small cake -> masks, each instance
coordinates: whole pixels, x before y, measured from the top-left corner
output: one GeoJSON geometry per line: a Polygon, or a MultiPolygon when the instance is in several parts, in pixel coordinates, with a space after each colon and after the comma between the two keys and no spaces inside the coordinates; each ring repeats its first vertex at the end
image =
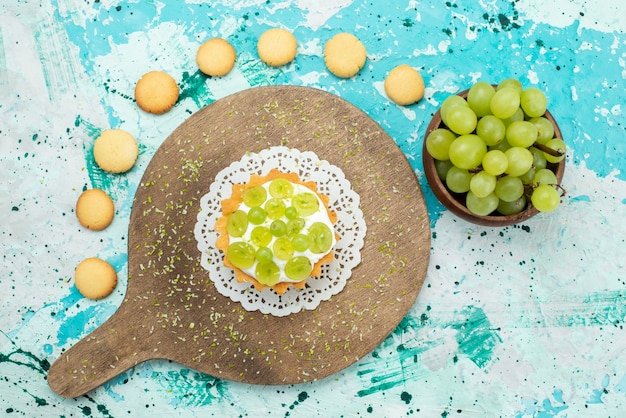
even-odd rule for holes
{"type": "Polygon", "coordinates": [[[114,217],[115,211],[114,203],[107,193],[100,189],[95,188],[83,191],[77,200],[75,208],[75,213],[81,225],[91,230],[100,231],[104,229],[110,225],[114,217]]]}
{"type": "Polygon", "coordinates": [[[196,62],[201,72],[209,76],[218,77],[224,76],[230,72],[234,66],[236,59],[236,52],[233,46],[227,40],[217,37],[205,41],[198,49],[196,55],[196,62]]]}
{"type": "Polygon", "coordinates": [[[150,71],[142,76],[136,84],[134,93],[137,105],[144,111],[154,114],[162,114],[170,110],[177,102],[179,95],[179,88],[174,78],[167,73],[162,71],[150,71]]]}
{"type": "Polygon", "coordinates": [[[350,78],[357,74],[363,67],[367,59],[366,49],[362,42],[353,34],[343,32],[336,35],[325,44],[324,51],[324,60],[328,70],[336,76],[342,78],[350,78]]]}
{"type": "Polygon", "coordinates": [[[282,28],[272,28],[263,33],[258,39],[257,48],[259,56],[263,62],[273,67],[278,67],[289,63],[294,60],[297,52],[297,41],[293,34],[287,30],[282,28]]]}
{"type": "Polygon", "coordinates": [[[139,151],[138,145],[134,137],[129,133],[120,129],[109,129],[101,132],[101,135],[95,140],[93,152],[94,158],[100,168],[111,173],[124,173],[131,169],[134,165],[137,159],[139,151]]]}
{"type": "Polygon", "coordinates": [[[417,102],[423,98],[425,89],[423,78],[419,72],[414,68],[406,64],[401,64],[390,71],[387,76],[384,82],[384,88],[387,95],[392,101],[399,105],[409,105],[417,102]]]}
{"type": "Polygon", "coordinates": [[[97,257],[89,257],[80,262],[75,271],[75,286],[83,296],[92,299],[101,299],[109,295],[113,291],[117,284],[117,273],[111,264],[97,257]]]}
{"type": "Polygon", "coordinates": [[[233,184],[231,197],[221,201],[222,214],[214,226],[219,235],[215,246],[224,252],[224,265],[233,269],[239,282],[251,282],[258,291],[270,287],[281,295],[291,286],[303,290],[307,278],[320,275],[322,265],[334,260],[333,248],[339,238],[333,228],[338,216],[328,208],[328,197],[319,193],[314,182],[302,182],[297,173],[283,173],[273,168],[266,176],[252,175],[247,184],[233,184]]]}

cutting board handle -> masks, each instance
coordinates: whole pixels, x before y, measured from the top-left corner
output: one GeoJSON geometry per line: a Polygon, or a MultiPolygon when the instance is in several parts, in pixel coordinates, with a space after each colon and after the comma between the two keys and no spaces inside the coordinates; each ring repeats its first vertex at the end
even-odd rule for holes
{"type": "Polygon", "coordinates": [[[62,354],[51,366],[47,376],[49,386],[57,394],[66,398],[73,398],[82,395],[99,386],[141,362],[154,357],[154,349],[147,349],[152,332],[144,326],[129,323],[127,314],[128,310],[124,304],[103,324],[62,354]]]}

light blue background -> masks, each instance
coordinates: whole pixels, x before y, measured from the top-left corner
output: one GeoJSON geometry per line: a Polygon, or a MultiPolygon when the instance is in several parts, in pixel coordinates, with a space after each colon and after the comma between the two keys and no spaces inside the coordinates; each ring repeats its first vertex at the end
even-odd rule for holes
{"type": "Polygon", "coordinates": [[[0,5],[0,212],[4,220],[0,229],[0,394],[0,416],[127,416],[132,412],[153,415],[175,413],[186,416],[564,416],[617,416],[626,409],[626,365],[624,330],[626,288],[623,268],[626,138],[623,113],[626,52],[624,30],[615,19],[619,6],[597,15],[604,2],[554,1],[554,23],[532,2],[371,2],[241,1],[190,2],[81,1],[53,1],[50,6],[11,0],[0,5]],[[410,313],[376,351],[342,372],[317,383],[274,387],[252,386],[220,380],[168,362],[153,361],[141,364],[86,396],[63,401],[48,389],[45,379],[48,363],[114,313],[123,298],[127,260],[125,234],[134,192],[147,163],[165,137],[187,117],[214,100],[245,88],[276,84],[301,85],[325,89],[360,107],[389,133],[408,158],[423,188],[433,229],[431,261],[424,288],[410,313]],[[536,218],[521,226],[499,229],[477,227],[454,218],[435,199],[421,175],[421,145],[426,125],[442,100],[480,80],[495,83],[509,77],[519,78],[525,86],[536,85],[545,91],[569,149],[565,182],[568,193],[557,213],[536,218]],[[137,166],[126,175],[112,176],[100,171],[92,159],[91,147],[100,130],[118,126],[138,136],[141,153],[137,166]],[[133,103],[134,80],[150,69],[163,69],[176,77],[182,91],[173,111],[158,117],[140,112],[133,103]],[[121,276],[115,294],[98,303],[84,300],[72,285],[73,268],[85,255],[98,255],[112,263],[121,276]],[[360,37],[369,52],[366,66],[355,78],[337,79],[325,69],[321,50],[325,41],[342,30],[360,37]],[[72,207],[80,189],[99,186],[115,198],[117,213],[113,226],[97,235],[79,229],[72,207]],[[212,36],[226,37],[237,50],[236,69],[223,79],[206,79],[195,66],[195,48],[212,36]],[[424,77],[427,95],[417,104],[400,108],[385,97],[382,83],[387,73],[400,63],[416,67],[424,77]],[[300,45],[295,62],[278,70],[265,66],[256,55],[256,39],[268,28],[279,26],[292,30],[300,45]]]}

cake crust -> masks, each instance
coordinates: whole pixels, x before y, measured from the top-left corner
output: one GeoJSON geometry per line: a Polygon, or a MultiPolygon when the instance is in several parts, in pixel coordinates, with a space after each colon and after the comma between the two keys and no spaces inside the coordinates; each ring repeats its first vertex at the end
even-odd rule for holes
{"type": "MultiPolygon", "coordinates": [[[[226,256],[227,249],[230,243],[229,236],[227,232],[227,224],[228,216],[237,210],[243,201],[243,194],[246,189],[251,187],[258,186],[277,178],[283,178],[295,184],[300,184],[306,187],[316,194],[321,200],[333,226],[337,220],[337,214],[328,207],[329,200],[328,196],[318,192],[316,183],[312,181],[302,181],[297,173],[293,172],[287,173],[283,173],[276,169],[272,169],[268,174],[264,176],[252,174],[248,183],[242,184],[234,184],[232,187],[232,193],[230,198],[225,199],[221,201],[222,215],[215,223],[215,229],[219,235],[216,241],[216,247],[224,253],[224,265],[234,271],[238,282],[247,282],[252,283],[256,290],[261,291],[269,287],[279,294],[284,294],[288,288],[292,286],[298,289],[303,289],[306,284],[306,279],[300,281],[286,282],[279,282],[272,286],[268,286],[263,284],[231,263],[226,256]]],[[[309,277],[316,277],[320,275],[322,265],[329,263],[334,259],[334,254],[332,250],[325,255],[313,265],[313,269],[309,277]]],[[[335,231],[336,240],[340,238],[335,231]]]]}

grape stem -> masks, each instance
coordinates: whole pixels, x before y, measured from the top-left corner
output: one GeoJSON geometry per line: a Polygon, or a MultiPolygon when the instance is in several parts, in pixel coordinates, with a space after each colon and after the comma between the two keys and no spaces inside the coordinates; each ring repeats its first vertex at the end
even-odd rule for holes
{"type": "Polygon", "coordinates": [[[566,151],[561,148],[555,149],[557,150],[547,147],[546,145],[535,142],[532,146],[552,156],[556,157],[560,157],[564,155],[566,151]]]}
{"type": "MultiPolygon", "coordinates": [[[[536,183],[530,183],[532,184],[528,184],[524,185],[524,194],[529,198],[531,197],[532,193],[533,190],[539,185],[536,183]]],[[[548,185],[552,186],[560,192],[560,197],[564,197],[567,193],[566,189],[561,185],[557,183],[553,183],[555,184],[550,184],[548,185]]]]}

